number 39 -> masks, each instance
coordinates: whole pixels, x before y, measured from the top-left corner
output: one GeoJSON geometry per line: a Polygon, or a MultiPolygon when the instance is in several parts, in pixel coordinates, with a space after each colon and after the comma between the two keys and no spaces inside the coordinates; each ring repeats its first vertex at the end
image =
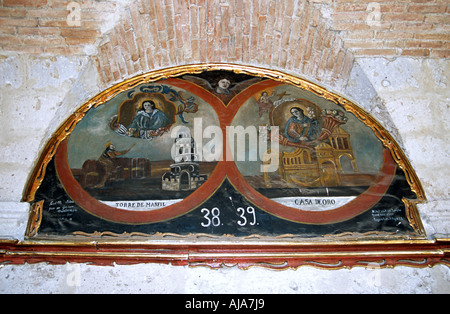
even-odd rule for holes
{"type": "Polygon", "coordinates": [[[247,213],[251,215],[252,215],[252,221],[248,223],[253,226],[254,225],[256,224],[256,216],[255,209],[252,207],[247,207],[246,211],[244,208],[240,207],[236,209],[238,210],[237,211],[240,215],[240,217],[242,220],[237,221],[238,225],[243,226],[247,225],[248,221],[245,215],[247,213]]]}

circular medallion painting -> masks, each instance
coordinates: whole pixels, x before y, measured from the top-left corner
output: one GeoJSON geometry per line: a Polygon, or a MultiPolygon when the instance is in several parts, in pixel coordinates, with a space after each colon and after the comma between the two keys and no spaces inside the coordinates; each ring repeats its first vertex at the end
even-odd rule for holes
{"type": "Polygon", "coordinates": [[[206,182],[212,177],[217,161],[204,161],[201,157],[203,142],[196,142],[194,136],[195,123],[219,126],[220,124],[214,105],[206,101],[217,101],[208,94],[197,88],[188,89],[181,87],[183,82],[173,80],[162,83],[144,84],[121,93],[97,108],[90,110],[76,126],[67,141],[63,143],[57,156],[57,165],[58,173],[69,195],[82,195],[77,202],[87,211],[109,220],[131,223],[151,222],[172,218],[182,214],[197,204],[198,198],[188,198],[191,194],[197,191],[209,194],[206,182]],[[185,200],[183,207],[177,204],[185,200]],[[70,172],[66,171],[65,167],[70,167],[70,172]]]}

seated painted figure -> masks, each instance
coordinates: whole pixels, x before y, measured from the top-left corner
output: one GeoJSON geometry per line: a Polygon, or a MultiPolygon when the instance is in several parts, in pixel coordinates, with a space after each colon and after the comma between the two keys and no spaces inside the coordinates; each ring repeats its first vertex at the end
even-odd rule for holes
{"type": "Polygon", "coordinates": [[[320,135],[321,129],[319,122],[304,115],[304,113],[302,109],[298,107],[292,107],[290,111],[292,116],[287,122],[285,126],[285,136],[289,141],[299,143],[297,142],[311,141],[315,140],[320,135]]]}
{"type": "Polygon", "coordinates": [[[161,110],[157,109],[155,104],[152,100],[148,100],[143,102],[142,106],[142,110],[138,111],[135,117],[132,122],[128,127],[127,136],[133,136],[143,138],[151,138],[154,136],[160,135],[165,132],[165,128],[170,125],[170,121],[168,117],[161,110]]]}

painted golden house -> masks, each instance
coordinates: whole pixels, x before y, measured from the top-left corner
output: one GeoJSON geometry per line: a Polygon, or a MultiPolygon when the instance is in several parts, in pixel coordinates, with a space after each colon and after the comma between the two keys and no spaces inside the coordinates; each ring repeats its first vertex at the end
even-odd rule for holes
{"type": "Polygon", "coordinates": [[[327,142],[322,142],[313,149],[299,148],[292,152],[286,152],[280,153],[280,165],[279,170],[281,179],[290,185],[306,187],[322,187],[339,186],[343,184],[343,180],[344,174],[353,174],[358,173],[358,170],[353,150],[350,143],[350,135],[340,127],[336,127],[331,134],[327,142]]]}

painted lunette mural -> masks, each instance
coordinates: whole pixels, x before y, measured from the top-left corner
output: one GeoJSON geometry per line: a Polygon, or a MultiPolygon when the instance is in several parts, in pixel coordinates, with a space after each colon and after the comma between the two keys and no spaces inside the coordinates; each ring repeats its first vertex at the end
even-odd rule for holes
{"type": "Polygon", "coordinates": [[[62,141],[48,163],[45,176],[36,190],[32,204],[41,211],[40,219],[29,232],[30,237],[67,235],[84,236],[103,234],[121,236],[134,233],[142,236],[169,235],[185,236],[199,234],[222,238],[253,236],[280,238],[287,236],[303,238],[319,238],[349,234],[358,237],[392,237],[407,238],[424,236],[420,221],[414,214],[414,202],[419,199],[417,186],[403,160],[396,158],[395,152],[376,131],[377,127],[360,118],[366,115],[362,110],[350,108],[301,86],[274,77],[221,70],[209,71],[176,74],[169,78],[150,80],[122,90],[107,100],[89,109],[62,141]]]}

